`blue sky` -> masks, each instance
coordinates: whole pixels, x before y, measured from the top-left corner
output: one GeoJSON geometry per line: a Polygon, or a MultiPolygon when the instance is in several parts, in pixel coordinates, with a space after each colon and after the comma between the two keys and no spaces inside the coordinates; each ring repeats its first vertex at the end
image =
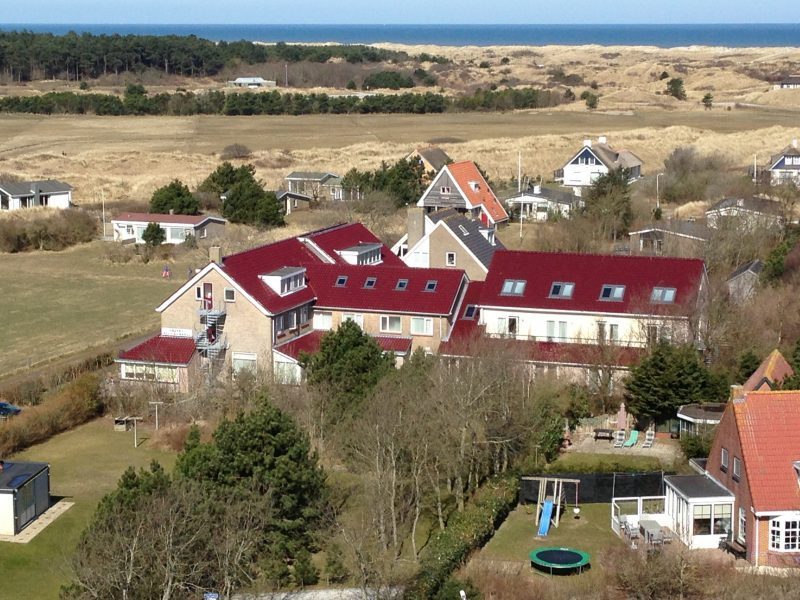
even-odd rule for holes
{"type": "Polygon", "coordinates": [[[143,23],[235,24],[338,23],[346,24],[469,23],[739,23],[780,22],[783,15],[790,15],[782,22],[798,22],[800,17],[792,17],[785,0],[730,0],[724,5],[706,0],[663,0],[659,2],[638,0],[616,0],[610,3],[593,0],[497,0],[490,2],[484,0],[159,0],[0,0],[0,23],[143,23]]]}

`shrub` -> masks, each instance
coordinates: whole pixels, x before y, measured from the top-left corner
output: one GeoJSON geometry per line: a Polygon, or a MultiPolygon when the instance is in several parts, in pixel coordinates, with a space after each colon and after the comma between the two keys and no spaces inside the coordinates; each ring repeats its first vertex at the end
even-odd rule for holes
{"type": "Polygon", "coordinates": [[[354,80],[349,80],[346,85],[346,89],[351,90],[356,90],[357,88],[357,86],[354,80]]]}
{"type": "Polygon", "coordinates": [[[301,550],[295,560],[294,565],[293,575],[296,585],[303,587],[310,585],[315,585],[319,580],[319,571],[313,563],[310,553],[306,550],[301,550]]]}
{"type": "Polygon", "coordinates": [[[237,159],[244,159],[249,157],[253,154],[250,148],[242,144],[236,143],[224,147],[219,157],[224,160],[237,159]]]}
{"type": "Polygon", "coordinates": [[[46,395],[40,405],[25,408],[21,414],[0,425],[0,456],[5,456],[22,450],[32,445],[46,440],[56,434],[66,431],[103,413],[104,405],[100,390],[100,377],[96,374],[85,374],[46,395]]]}
{"type": "Polygon", "coordinates": [[[687,459],[698,458],[708,458],[713,440],[713,435],[709,432],[697,435],[685,435],[680,438],[680,444],[683,452],[687,459]]]}
{"type": "Polygon", "coordinates": [[[364,89],[379,89],[383,88],[390,89],[410,88],[414,87],[414,82],[412,78],[399,72],[393,71],[381,71],[369,75],[365,78],[362,87],[364,89]]]}
{"type": "Polygon", "coordinates": [[[490,481],[481,488],[463,512],[457,513],[451,518],[446,528],[433,536],[421,558],[419,572],[409,586],[405,597],[414,600],[419,600],[434,597],[449,578],[452,572],[464,562],[472,551],[481,547],[490,539],[496,530],[516,504],[519,490],[517,478],[503,478],[490,481]]]}
{"type": "Polygon", "coordinates": [[[13,253],[34,250],[57,251],[76,244],[90,242],[97,234],[97,222],[92,216],[81,210],[72,209],[44,212],[39,215],[20,217],[14,216],[0,221],[0,252],[13,253]]]}
{"type": "Polygon", "coordinates": [[[479,68],[483,69],[487,69],[491,68],[491,64],[487,61],[481,61],[478,66],[479,68]]]}
{"type": "Polygon", "coordinates": [[[168,184],[156,190],[151,197],[150,206],[150,211],[154,213],[160,213],[165,214],[171,211],[176,214],[197,215],[199,210],[199,202],[191,193],[188,187],[179,180],[175,179],[168,184]]]}
{"type": "Polygon", "coordinates": [[[166,232],[160,227],[158,223],[154,223],[150,222],[147,226],[142,234],[143,241],[149,246],[155,247],[161,245],[166,239],[166,232]]]}

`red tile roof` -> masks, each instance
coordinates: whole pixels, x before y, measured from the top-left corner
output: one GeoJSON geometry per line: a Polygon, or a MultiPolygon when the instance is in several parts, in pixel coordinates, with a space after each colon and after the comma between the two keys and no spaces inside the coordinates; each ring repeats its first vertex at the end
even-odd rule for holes
{"type": "MultiPolygon", "coordinates": [[[[318,351],[323,337],[329,331],[313,330],[307,334],[292,340],[282,345],[274,348],[275,350],[298,361],[301,352],[312,354],[318,351]]],[[[385,352],[393,352],[397,354],[406,354],[410,353],[412,343],[412,339],[407,337],[391,336],[373,336],[373,338],[385,352]]]]}
{"type": "Polygon", "coordinates": [[[302,236],[308,238],[336,261],[342,263],[346,262],[336,252],[361,243],[377,243],[382,244],[382,256],[383,264],[391,266],[404,266],[403,262],[370,231],[362,223],[351,223],[338,225],[302,236]]]}
{"type": "Polygon", "coordinates": [[[441,315],[451,314],[465,278],[463,271],[452,269],[418,269],[405,266],[397,267],[380,265],[360,266],[342,264],[338,265],[308,265],[307,270],[308,281],[317,298],[316,308],[328,308],[441,315]],[[374,287],[365,289],[365,282],[370,276],[376,279],[374,287]],[[397,282],[404,279],[409,283],[404,290],[397,289],[397,282]],[[435,291],[425,291],[428,281],[436,281],[435,291]],[[347,276],[345,286],[336,286],[339,276],[347,276]]]}
{"type": "Polygon", "coordinates": [[[163,336],[159,335],[151,338],[140,344],[126,351],[120,352],[119,361],[134,361],[152,363],[177,364],[184,365],[189,363],[194,355],[196,347],[193,339],[163,336]]]}
{"type": "Polygon", "coordinates": [[[795,373],[792,368],[779,351],[775,349],[770,354],[761,364],[742,386],[743,391],[747,392],[751,391],[770,390],[778,383],[787,377],[791,376],[795,373]]]}
{"type": "Polygon", "coordinates": [[[793,510],[800,510],[800,487],[793,463],[800,460],[800,392],[796,391],[768,392],[748,392],[743,400],[733,401],[733,408],[742,449],[742,457],[754,509],[758,512],[769,512],[793,510]]]}
{"type": "Polygon", "coordinates": [[[154,223],[176,224],[197,226],[211,219],[223,222],[226,221],[220,217],[209,215],[190,215],[170,214],[148,213],[133,213],[127,212],[119,215],[112,221],[121,221],[154,223]]]}
{"type": "Polygon", "coordinates": [[[472,206],[482,206],[490,219],[491,223],[496,223],[507,221],[509,217],[506,211],[491,189],[489,185],[483,177],[474,162],[470,161],[462,161],[445,166],[472,206]],[[475,182],[479,185],[477,190],[473,189],[469,182],[475,182]]]}
{"type": "MultiPolygon", "coordinates": [[[[269,312],[276,314],[311,301],[316,297],[317,292],[309,278],[307,288],[281,297],[262,281],[259,276],[268,274],[283,267],[310,267],[325,264],[320,256],[314,252],[310,246],[303,243],[300,239],[309,239],[334,260],[342,263],[343,267],[349,267],[336,252],[363,242],[374,243],[382,243],[360,223],[342,224],[262,246],[223,258],[223,270],[251,296],[269,312]]],[[[386,246],[382,244],[382,254],[384,262],[373,267],[376,270],[385,268],[389,265],[400,265],[407,268],[386,246]]]]}
{"type": "Polygon", "coordinates": [[[608,313],[651,314],[689,314],[695,307],[696,299],[704,274],[703,260],[655,257],[534,252],[502,250],[495,252],[483,288],[480,304],[487,306],[608,313]],[[650,299],[654,287],[676,288],[674,304],[653,304],[650,299]],[[575,283],[572,297],[568,299],[549,298],[553,282],[575,283]],[[600,300],[601,291],[604,284],[625,285],[622,301],[600,300]],[[501,294],[504,282],[509,279],[526,281],[524,292],[518,296],[501,294]]]}

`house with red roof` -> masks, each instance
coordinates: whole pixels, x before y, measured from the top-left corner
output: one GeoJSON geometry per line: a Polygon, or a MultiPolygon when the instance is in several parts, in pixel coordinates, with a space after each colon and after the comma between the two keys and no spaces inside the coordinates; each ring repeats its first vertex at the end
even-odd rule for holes
{"type": "MultiPolygon", "coordinates": [[[[210,262],[155,309],[161,314],[161,334],[145,343],[150,350],[173,345],[176,338],[193,343],[200,360],[200,371],[206,373],[246,369],[264,371],[295,381],[300,375],[299,353],[316,351],[323,332],[337,328],[344,320],[353,320],[400,360],[417,347],[435,353],[442,340],[447,340],[469,281],[463,271],[444,269],[410,269],[361,224],[342,224],[273,243],[210,262]]],[[[128,366],[140,354],[120,355],[121,377],[130,380],[128,366]]]]}
{"type": "Polygon", "coordinates": [[[512,251],[502,249],[495,252],[485,281],[479,286],[472,283],[451,337],[440,349],[440,353],[457,356],[472,355],[476,345],[486,346],[487,338],[515,348],[514,353],[540,370],[593,383],[611,385],[645,354],[647,347],[662,339],[677,342],[692,342],[701,326],[707,280],[704,263],[700,260],[634,256],[512,251]]]}
{"type": "Polygon", "coordinates": [[[144,243],[142,236],[148,225],[152,223],[158,224],[165,233],[165,244],[179,244],[185,241],[187,236],[192,235],[196,240],[205,239],[212,239],[221,235],[227,221],[221,217],[210,215],[192,215],[124,212],[112,220],[113,236],[114,241],[140,243],[144,243]]]}
{"type": "Polygon", "coordinates": [[[494,226],[508,221],[509,217],[501,202],[496,196],[475,163],[471,161],[464,161],[444,165],[436,175],[417,203],[417,207],[424,207],[428,213],[442,208],[451,208],[476,220],[480,221],[485,225],[494,226]]]}
{"type": "Polygon", "coordinates": [[[721,486],[733,496],[732,520],[724,543],[731,550],[741,554],[754,565],[774,567],[800,567],[800,434],[800,391],[750,391],[728,403],[717,431],[706,465],[706,476],[721,486]]]}

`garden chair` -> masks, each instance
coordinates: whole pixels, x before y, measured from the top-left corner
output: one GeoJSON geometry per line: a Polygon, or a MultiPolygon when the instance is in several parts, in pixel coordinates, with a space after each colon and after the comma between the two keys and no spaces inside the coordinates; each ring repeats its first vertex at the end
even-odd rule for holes
{"type": "Polygon", "coordinates": [[[615,432],[614,448],[622,448],[625,442],[625,430],[619,430],[615,432]]]}
{"type": "Polygon", "coordinates": [[[652,448],[655,438],[655,434],[654,430],[648,430],[645,436],[645,440],[643,444],[643,448],[652,448]]]}
{"type": "Polygon", "coordinates": [[[634,447],[638,443],[639,430],[632,430],[630,436],[628,439],[623,445],[624,448],[634,447]]]}

